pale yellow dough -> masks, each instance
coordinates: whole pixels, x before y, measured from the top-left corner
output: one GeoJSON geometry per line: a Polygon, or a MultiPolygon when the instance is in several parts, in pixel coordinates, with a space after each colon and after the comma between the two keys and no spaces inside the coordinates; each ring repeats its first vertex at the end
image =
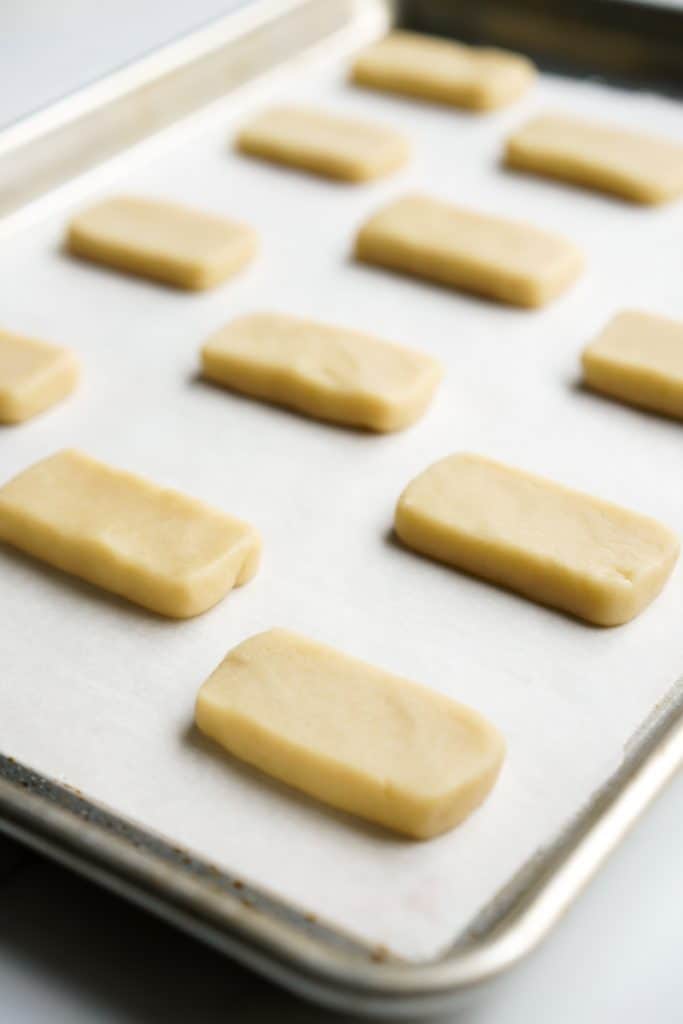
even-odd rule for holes
{"type": "Polygon", "coordinates": [[[573,245],[559,237],[525,224],[467,210],[427,196],[409,195],[393,202],[373,216],[363,225],[356,239],[355,255],[359,260],[407,273],[523,307],[535,307],[543,305],[564,291],[579,275],[583,267],[583,256],[573,245]]]}
{"type": "Polygon", "coordinates": [[[170,202],[132,197],[115,197],[96,204],[74,217],[68,227],[67,248],[75,255],[122,270],[190,290],[203,290],[214,286],[235,274],[253,258],[258,246],[256,233],[248,226],[223,217],[170,202]]]}
{"type": "Polygon", "coordinates": [[[0,330],[0,423],[17,423],[25,421],[63,399],[75,388],[79,375],[79,366],[75,355],[68,349],[38,340],[17,335],[0,330]]]}
{"type": "Polygon", "coordinates": [[[108,466],[76,450],[63,450],[31,466],[0,488],[0,539],[39,559],[166,616],[180,618],[195,616],[215,604],[233,587],[247,582],[257,571],[260,549],[259,536],[252,527],[181,493],[158,486],[138,476],[108,466]]]}
{"type": "Polygon", "coordinates": [[[624,311],[614,317],[595,340],[584,349],[582,360],[584,381],[590,388],[626,402],[683,420],[683,323],[643,312],[624,311]]]}
{"type": "Polygon", "coordinates": [[[442,376],[440,365],[427,355],[358,332],[283,315],[262,313],[245,316],[231,322],[207,341],[201,352],[203,375],[236,391],[283,405],[317,418],[366,428],[381,432],[398,430],[416,421],[426,409],[442,376]]]}
{"type": "Polygon", "coordinates": [[[478,713],[439,694],[291,632],[277,628],[252,637],[233,649],[199,690],[195,714],[198,728],[240,759],[326,803],[415,838],[429,838],[456,826],[485,799],[496,779],[504,758],[505,745],[498,731],[478,713]]]}
{"type": "Polygon", "coordinates": [[[472,47],[443,39],[398,30],[369,48],[357,58],[352,70],[352,80],[361,85],[480,111],[491,110],[511,103],[524,93],[535,79],[534,65],[524,57],[504,50],[472,47]]]}
{"type": "Polygon", "coordinates": [[[267,110],[256,117],[241,130],[237,139],[238,148],[247,154],[299,168],[333,178],[353,182],[360,182],[389,174],[406,163],[410,154],[410,147],[402,135],[392,129],[382,125],[330,114],[308,108],[281,107],[267,110]]]}
{"type": "Polygon", "coordinates": [[[508,140],[504,159],[508,166],[611,193],[639,203],[654,204],[670,200],[683,193],[683,145],[650,136],[568,116],[547,114],[534,118],[515,132],[508,140]]]}
{"type": "Polygon", "coordinates": [[[679,542],[672,532],[657,521],[553,482],[476,455],[456,454],[437,462],[409,484],[398,501],[394,528],[403,542],[419,552],[516,591],[543,604],[557,607],[596,624],[611,626],[629,621],[647,606],[661,590],[678,558],[679,542]]]}

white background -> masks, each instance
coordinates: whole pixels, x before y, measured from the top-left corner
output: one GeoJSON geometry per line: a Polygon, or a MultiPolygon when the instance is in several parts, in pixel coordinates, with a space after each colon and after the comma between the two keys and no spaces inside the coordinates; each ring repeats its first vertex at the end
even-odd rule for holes
{"type": "MultiPolygon", "coordinates": [[[[112,1020],[154,1020],[164,1007],[165,1019],[186,1019],[191,1006],[194,1020],[226,1019],[231,999],[224,967],[212,956],[76,882],[63,879],[53,869],[29,864],[6,881],[0,913],[0,1021],[93,1019],[112,1020]],[[169,997],[166,958],[186,964],[185,987],[169,997]],[[134,983],[142,977],[142,949],[150,976],[160,985],[134,983]]],[[[679,784],[650,816],[646,824],[543,952],[473,1013],[464,1014],[462,1020],[548,1021],[680,1020],[677,1002],[683,995],[676,967],[682,889],[678,870],[683,838],[671,823],[682,820],[683,790],[679,784]]],[[[5,43],[15,77],[13,89],[3,90],[3,102],[10,96],[15,108],[0,107],[0,123],[39,105],[78,83],[75,73],[85,80],[187,27],[201,22],[226,4],[177,4],[164,4],[164,32],[158,33],[160,5],[146,5],[142,19],[137,5],[119,4],[110,22],[105,5],[98,5],[98,22],[90,6],[90,26],[84,19],[87,5],[73,2],[59,5],[4,4],[1,16],[10,22],[0,37],[5,68],[5,43]],[[21,44],[23,34],[44,58],[28,61],[21,44]],[[66,47],[55,45],[55,34],[65,30],[66,47]]],[[[240,1003],[251,1010],[251,1019],[278,1020],[279,995],[253,981],[239,981],[249,989],[240,1003]]],[[[320,1019],[301,1010],[303,1020],[320,1019]]]]}

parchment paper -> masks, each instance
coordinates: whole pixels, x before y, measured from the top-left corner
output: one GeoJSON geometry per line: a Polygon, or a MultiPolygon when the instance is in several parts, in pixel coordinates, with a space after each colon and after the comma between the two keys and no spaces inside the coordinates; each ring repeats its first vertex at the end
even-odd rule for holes
{"type": "Polygon", "coordinates": [[[681,204],[651,210],[502,170],[497,162],[505,134],[536,110],[554,107],[682,138],[681,109],[673,101],[545,76],[531,96],[505,112],[477,117],[345,86],[343,62],[317,56],[270,77],[37,205],[0,247],[0,322],[9,329],[71,345],[83,357],[84,380],[76,396],[32,422],[0,432],[0,476],[4,480],[53,450],[70,445],[188,492],[258,525],[266,547],[259,577],[195,621],[165,621],[5,549],[0,552],[0,749],[368,941],[382,943],[408,958],[426,958],[443,949],[535,849],[549,839],[618,763],[628,737],[683,670],[683,584],[679,570],[653,606],[629,626],[595,629],[411,554],[389,539],[394,503],[404,485],[432,461],[457,449],[479,451],[656,516],[683,534],[682,426],[580,391],[577,385],[579,351],[617,309],[633,306],[683,318],[681,204]],[[483,808],[451,834],[423,844],[404,841],[326,809],[238,765],[198,738],[191,728],[195,691],[228,649],[249,635],[274,625],[291,627],[469,703],[493,719],[507,737],[510,752],[499,783],[483,808]],[[325,425],[218,390],[197,380],[198,348],[208,334],[238,313],[277,309],[374,332],[439,356],[448,371],[440,393],[424,420],[405,433],[381,438],[325,425]],[[356,228],[379,204],[410,189],[423,189],[464,205],[524,219],[566,235],[586,250],[589,266],[579,285],[543,312],[518,311],[351,263],[350,246],[356,228]],[[193,296],[73,261],[59,250],[69,211],[113,190],[168,197],[244,218],[262,234],[262,256],[245,274],[213,292],[193,296]],[[414,139],[415,157],[409,169],[384,182],[362,187],[338,185],[231,154],[230,135],[249,109],[295,98],[394,124],[414,139]]]}

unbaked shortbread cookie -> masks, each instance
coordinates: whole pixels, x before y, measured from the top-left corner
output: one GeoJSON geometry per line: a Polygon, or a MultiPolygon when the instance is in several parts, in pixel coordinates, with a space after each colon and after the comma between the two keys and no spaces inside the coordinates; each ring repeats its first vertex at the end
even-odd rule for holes
{"type": "Polygon", "coordinates": [[[233,649],[200,689],[195,712],[197,727],[234,755],[278,779],[329,804],[415,838],[429,838],[456,826],[484,800],[497,778],[506,748],[498,731],[478,713],[439,694],[288,631],[275,629],[254,636],[233,649]]]}
{"type": "Polygon", "coordinates": [[[67,245],[72,254],[122,270],[190,290],[199,290],[211,288],[237,272],[251,260],[257,249],[257,235],[251,227],[220,216],[169,202],[133,197],[116,197],[96,204],[74,217],[68,228],[67,245]]]}
{"type": "Polygon", "coordinates": [[[241,130],[237,139],[238,148],[244,153],[345,181],[360,182],[389,174],[406,163],[410,154],[410,147],[402,135],[392,129],[382,125],[330,114],[306,108],[282,107],[267,110],[256,117],[241,130]]]}
{"type": "Polygon", "coordinates": [[[613,626],[629,621],[647,606],[661,590],[678,557],[679,542],[672,532],[657,521],[553,482],[476,455],[458,454],[437,462],[409,484],[399,499],[395,516],[395,530],[403,542],[419,552],[600,625],[613,626]]]}
{"type": "Polygon", "coordinates": [[[75,355],[68,349],[38,340],[24,337],[0,330],[0,423],[17,423],[25,421],[63,399],[75,388],[79,375],[79,366],[75,355]]]}
{"type": "Polygon", "coordinates": [[[522,223],[471,211],[422,195],[410,195],[395,201],[370,218],[362,227],[356,239],[355,254],[357,259],[421,277],[523,307],[534,307],[543,305],[564,291],[579,275],[583,267],[583,258],[578,249],[562,238],[522,223]]]}
{"type": "Polygon", "coordinates": [[[534,65],[524,57],[504,50],[472,47],[450,41],[409,32],[396,31],[363,52],[353,65],[352,80],[361,85],[475,110],[491,110],[511,103],[529,88],[535,77],[534,65]]]}
{"type": "Polygon", "coordinates": [[[507,140],[505,162],[510,167],[616,194],[632,201],[649,204],[664,202],[683,194],[683,145],[650,136],[564,115],[543,115],[533,119],[521,127],[507,140]]]}
{"type": "Polygon", "coordinates": [[[624,311],[614,317],[595,340],[584,349],[582,360],[584,381],[590,388],[626,402],[683,420],[683,323],[644,312],[624,311]]]}
{"type": "Polygon", "coordinates": [[[260,549],[260,538],[252,527],[179,492],[166,489],[130,473],[115,469],[74,450],[65,450],[38,462],[0,488],[0,539],[44,561],[161,614],[181,619],[199,614],[218,602],[231,588],[247,582],[257,571],[260,549]]]}
{"type": "Polygon", "coordinates": [[[314,417],[381,431],[393,431],[408,426],[420,417],[431,400],[442,374],[439,364],[427,355],[354,331],[283,315],[262,313],[245,316],[231,322],[207,341],[201,352],[203,376],[238,391],[292,408],[314,417]]]}

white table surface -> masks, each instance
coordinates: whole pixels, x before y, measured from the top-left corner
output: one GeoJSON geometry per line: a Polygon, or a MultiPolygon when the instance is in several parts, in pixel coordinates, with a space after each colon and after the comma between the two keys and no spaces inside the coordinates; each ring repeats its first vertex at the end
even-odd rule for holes
{"type": "MultiPolygon", "coordinates": [[[[0,1024],[79,1024],[83,1022],[179,1022],[248,1021],[260,1024],[348,1020],[299,1002],[134,908],[50,864],[11,847],[0,838],[0,1024]]],[[[683,1020],[683,974],[680,954],[683,920],[683,778],[672,785],[541,949],[474,1005],[451,1019],[459,1024],[617,1024],[680,1024],[683,1020]]],[[[248,0],[134,0],[62,0],[58,5],[38,0],[5,0],[0,9],[0,49],[4,88],[0,92],[0,126],[34,109],[217,14],[248,0]]]]}

